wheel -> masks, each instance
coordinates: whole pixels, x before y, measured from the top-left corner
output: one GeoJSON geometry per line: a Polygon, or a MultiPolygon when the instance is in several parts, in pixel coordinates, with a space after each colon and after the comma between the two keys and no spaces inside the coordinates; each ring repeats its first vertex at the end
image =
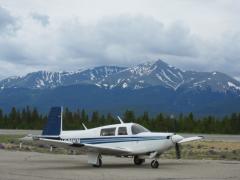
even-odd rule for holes
{"type": "Polygon", "coordinates": [[[145,162],[145,159],[141,159],[137,157],[139,156],[134,156],[134,164],[136,165],[140,165],[145,162]]]}
{"type": "Polygon", "coordinates": [[[151,167],[154,168],[158,168],[159,164],[157,160],[153,160],[151,163],[151,167]]]}
{"type": "Polygon", "coordinates": [[[102,161],[100,157],[98,160],[98,164],[94,164],[93,167],[101,167],[102,165],[102,161]]]}

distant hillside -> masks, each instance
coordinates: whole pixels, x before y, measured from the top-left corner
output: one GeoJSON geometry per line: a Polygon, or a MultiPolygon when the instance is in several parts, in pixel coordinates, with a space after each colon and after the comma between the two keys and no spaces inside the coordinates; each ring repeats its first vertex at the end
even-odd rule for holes
{"type": "Polygon", "coordinates": [[[171,66],[160,60],[151,63],[150,62],[131,67],[104,66],[73,72],[52,72],[42,71],[30,73],[22,77],[12,77],[0,81],[0,107],[8,112],[12,106],[23,107],[27,105],[34,106],[43,111],[47,111],[51,105],[62,105],[74,109],[79,107],[89,110],[99,110],[103,112],[109,112],[118,113],[127,109],[131,109],[137,112],[149,111],[152,115],[159,112],[170,113],[184,113],[193,112],[198,115],[206,115],[210,114],[220,116],[234,112],[240,111],[240,83],[236,80],[227,75],[220,72],[205,72],[185,71],[171,66]]]}

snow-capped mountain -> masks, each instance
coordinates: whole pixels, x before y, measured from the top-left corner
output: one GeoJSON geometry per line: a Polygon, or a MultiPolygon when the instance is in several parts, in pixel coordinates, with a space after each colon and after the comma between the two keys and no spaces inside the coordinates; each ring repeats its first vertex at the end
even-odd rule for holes
{"type": "Polygon", "coordinates": [[[160,112],[171,113],[186,113],[193,112],[198,115],[207,115],[211,114],[218,115],[225,115],[230,113],[239,111],[240,103],[240,82],[221,72],[207,72],[185,71],[169,65],[161,60],[154,62],[149,62],[126,68],[114,66],[102,66],[89,69],[83,69],[72,72],[53,72],[41,71],[30,73],[25,76],[19,77],[11,77],[0,81],[0,108],[8,111],[14,106],[20,108],[29,105],[36,107],[45,112],[52,106],[57,105],[61,105],[71,108],[77,108],[79,107],[91,110],[96,109],[104,112],[121,113],[122,110],[131,109],[140,112],[147,111],[153,115],[160,112]]]}
{"type": "Polygon", "coordinates": [[[105,78],[126,68],[121,67],[111,66],[110,66],[99,66],[101,67],[91,68],[93,69],[80,70],[72,72],[55,72],[41,71],[30,73],[25,76],[19,77],[11,77],[0,81],[0,89],[13,88],[21,88],[40,89],[53,88],[61,86],[65,86],[77,84],[95,84],[100,81],[101,81],[105,78]]]}
{"type": "Polygon", "coordinates": [[[154,62],[149,62],[137,65],[129,68],[113,66],[102,66],[84,70],[80,70],[72,72],[55,72],[41,71],[30,73],[22,77],[11,77],[0,81],[0,89],[11,88],[23,88],[38,89],[55,88],[61,86],[67,86],[77,84],[89,84],[96,85],[101,88],[110,89],[117,88],[138,89],[156,86],[161,86],[175,90],[181,89],[186,91],[211,89],[212,91],[221,92],[225,92],[229,91],[236,92],[240,92],[240,82],[221,72],[205,72],[185,71],[169,65],[161,60],[154,62]]]}
{"type": "Polygon", "coordinates": [[[161,86],[168,87],[174,89],[176,89],[183,84],[185,80],[184,73],[183,71],[177,68],[171,66],[160,60],[159,60],[155,62],[149,62],[138,65],[121,71],[107,78],[103,81],[102,80],[102,84],[104,87],[108,87],[111,89],[117,87],[125,88],[138,89],[144,88],[152,86],[161,86]]]}
{"type": "Polygon", "coordinates": [[[139,89],[154,86],[161,86],[169,88],[174,90],[183,89],[187,91],[198,90],[202,90],[211,89],[212,91],[225,92],[229,91],[240,92],[240,83],[236,80],[225,74],[218,72],[205,72],[185,71],[169,65],[159,59],[158,61],[150,63],[150,62],[131,67],[118,72],[104,79],[101,83],[102,87],[107,87],[111,89],[117,87],[122,88],[139,89]]]}

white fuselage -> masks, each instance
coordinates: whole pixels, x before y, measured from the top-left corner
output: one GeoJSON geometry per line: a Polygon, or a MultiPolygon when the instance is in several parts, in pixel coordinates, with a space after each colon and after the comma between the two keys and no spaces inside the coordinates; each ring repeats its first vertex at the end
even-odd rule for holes
{"type": "Polygon", "coordinates": [[[73,131],[61,131],[60,137],[62,140],[74,142],[76,144],[95,144],[100,145],[103,147],[121,148],[130,150],[133,154],[121,154],[124,155],[134,155],[138,154],[141,155],[157,152],[160,154],[165,151],[174,146],[171,137],[174,133],[157,133],[146,131],[145,132],[133,133],[132,125],[138,125],[133,123],[125,123],[123,124],[119,124],[104,126],[96,128],[83,130],[73,131]],[[114,134],[110,135],[104,135],[100,133],[105,130],[109,130],[107,129],[114,130],[114,134]],[[120,128],[124,128],[125,127],[127,132],[123,135],[119,135],[120,128]]]}

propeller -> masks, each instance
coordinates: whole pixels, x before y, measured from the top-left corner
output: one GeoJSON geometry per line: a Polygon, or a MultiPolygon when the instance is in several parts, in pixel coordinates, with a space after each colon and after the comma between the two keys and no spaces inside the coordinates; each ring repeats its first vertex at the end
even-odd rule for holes
{"type": "Polygon", "coordinates": [[[181,157],[180,145],[179,142],[184,139],[182,136],[175,134],[177,135],[174,135],[171,137],[172,141],[175,145],[176,157],[178,159],[182,158],[181,157]]]}
{"type": "Polygon", "coordinates": [[[170,119],[172,119],[174,123],[174,137],[172,137],[172,141],[175,143],[175,147],[176,157],[177,159],[181,159],[181,157],[180,144],[178,143],[183,137],[180,136],[176,134],[177,130],[177,125],[176,118],[175,120],[173,113],[170,117],[170,119]]]}
{"type": "Polygon", "coordinates": [[[181,159],[181,153],[180,148],[180,144],[176,143],[175,145],[176,157],[177,159],[181,159]]]}

